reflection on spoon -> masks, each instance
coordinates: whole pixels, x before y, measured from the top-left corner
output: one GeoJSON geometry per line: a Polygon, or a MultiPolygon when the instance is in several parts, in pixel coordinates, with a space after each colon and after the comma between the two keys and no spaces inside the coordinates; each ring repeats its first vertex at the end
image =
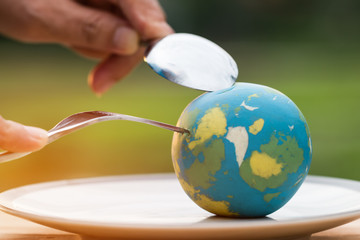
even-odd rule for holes
{"type": "Polygon", "coordinates": [[[238,75],[238,68],[233,58],[223,49],[214,43],[202,37],[196,35],[184,33],[177,33],[169,35],[162,39],[150,45],[145,54],[144,61],[157,73],[163,77],[177,84],[200,90],[209,91],[219,90],[230,87],[235,83],[238,75]]]}
{"type": "MultiPolygon", "coordinates": [[[[191,134],[188,130],[178,127],[164,123],[152,120],[121,114],[109,112],[99,111],[90,111],[88,112],[82,112],[74,114],[66,118],[57,124],[55,127],[48,131],[48,144],[66,135],[90,125],[101,122],[105,121],[114,120],[124,120],[138,122],[147,124],[170,130],[176,132],[183,134],[191,134]]],[[[19,153],[9,152],[0,152],[0,163],[9,161],[17,159],[27,155],[32,152],[19,153]]]]}

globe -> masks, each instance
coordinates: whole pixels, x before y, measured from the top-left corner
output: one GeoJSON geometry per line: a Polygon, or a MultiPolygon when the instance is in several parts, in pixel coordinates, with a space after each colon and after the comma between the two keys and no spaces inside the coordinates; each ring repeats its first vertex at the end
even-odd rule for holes
{"type": "Polygon", "coordinates": [[[298,190],[308,173],[312,155],[311,139],[307,122],[297,106],[287,96],[272,88],[262,85],[247,83],[238,83],[227,89],[203,94],[190,103],[181,114],[177,126],[188,129],[190,133],[186,134],[174,133],[172,147],[172,159],[176,175],[182,187],[186,193],[197,205],[210,212],[221,216],[238,217],[262,217],[272,213],[286,204],[298,190]]]}

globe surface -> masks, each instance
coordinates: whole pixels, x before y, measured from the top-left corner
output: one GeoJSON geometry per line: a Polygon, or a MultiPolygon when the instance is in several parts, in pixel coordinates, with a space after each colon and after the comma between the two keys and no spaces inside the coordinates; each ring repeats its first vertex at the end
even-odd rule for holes
{"type": "Polygon", "coordinates": [[[189,197],[198,205],[208,211],[221,216],[244,217],[261,217],[269,214],[281,208],[297,191],[307,175],[311,161],[312,151],[309,128],[303,115],[295,104],[286,96],[277,90],[261,85],[246,83],[236,83],[233,87],[223,90],[203,94],[188,105],[181,115],[177,125],[189,130],[190,134],[175,133],[173,137],[172,150],[172,156],[174,168],[181,185],[189,197]]]}

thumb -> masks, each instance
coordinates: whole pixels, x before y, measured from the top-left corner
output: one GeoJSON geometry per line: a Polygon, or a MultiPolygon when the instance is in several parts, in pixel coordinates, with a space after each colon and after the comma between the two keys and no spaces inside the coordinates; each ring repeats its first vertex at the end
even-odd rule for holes
{"type": "Polygon", "coordinates": [[[123,55],[129,55],[135,52],[139,46],[139,38],[137,32],[129,26],[125,20],[108,12],[102,10],[81,5],[71,0],[66,0],[62,1],[38,1],[34,5],[32,1],[29,2],[28,13],[30,17],[29,26],[31,30],[29,40],[37,42],[54,42],[70,46],[96,50],[104,52],[111,52],[123,55]]]}
{"type": "Polygon", "coordinates": [[[40,149],[46,145],[48,138],[47,133],[45,130],[38,128],[29,126],[25,126],[15,122],[3,119],[0,115],[0,148],[8,151],[15,152],[22,152],[35,151],[40,149]]]}

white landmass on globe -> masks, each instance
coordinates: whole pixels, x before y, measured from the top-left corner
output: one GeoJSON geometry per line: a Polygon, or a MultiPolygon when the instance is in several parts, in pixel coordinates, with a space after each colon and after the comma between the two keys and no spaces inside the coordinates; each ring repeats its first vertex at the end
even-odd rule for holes
{"type": "Polygon", "coordinates": [[[253,111],[259,108],[260,107],[253,107],[245,104],[245,101],[243,101],[240,106],[241,106],[248,110],[253,111]]]}
{"type": "Polygon", "coordinates": [[[244,159],[244,157],[248,147],[248,141],[249,139],[248,134],[245,127],[237,126],[239,127],[229,127],[226,137],[230,142],[234,144],[236,157],[239,167],[240,167],[244,159]]]}

